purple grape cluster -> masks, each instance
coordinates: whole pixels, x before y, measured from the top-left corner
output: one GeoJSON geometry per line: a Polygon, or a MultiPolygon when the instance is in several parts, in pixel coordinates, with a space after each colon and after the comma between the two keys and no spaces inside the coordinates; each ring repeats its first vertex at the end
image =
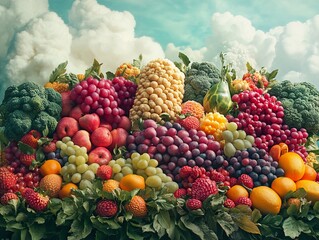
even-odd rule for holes
{"type": "Polygon", "coordinates": [[[153,158],[157,160],[161,169],[176,182],[180,183],[181,181],[179,174],[180,167],[187,166],[193,167],[196,166],[203,167],[208,171],[212,169],[215,164],[216,158],[224,162],[221,149],[220,143],[214,140],[213,135],[206,135],[205,132],[192,129],[188,131],[182,128],[180,124],[176,123],[167,122],[163,125],[158,125],[155,121],[148,119],[143,122],[143,130],[134,132],[133,134],[128,136],[127,142],[128,156],[135,151],[141,154],[148,153],[153,158]]]}
{"type": "Polygon", "coordinates": [[[133,82],[124,78],[125,77],[116,77],[112,80],[112,84],[114,88],[118,95],[118,99],[120,100],[119,107],[123,109],[125,111],[125,115],[129,117],[129,112],[133,105],[136,92],[137,88],[137,85],[133,82]]]}
{"type": "Polygon", "coordinates": [[[251,147],[246,150],[237,150],[234,157],[227,159],[228,165],[225,169],[229,172],[230,176],[237,178],[243,174],[247,174],[253,179],[255,187],[263,185],[266,186],[270,186],[273,180],[278,177],[284,176],[284,170],[278,166],[278,162],[273,160],[273,158],[263,149],[259,149],[255,147],[251,147]]]}
{"type": "Polygon", "coordinates": [[[60,164],[62,168],[68,161],[68,156],[63,156],[63,157],[60,155],[61,149],[57,148],[54,152],[45,153],[45,157],[47,160],[50,159],[54,159],[58,161],[60,164]]]}

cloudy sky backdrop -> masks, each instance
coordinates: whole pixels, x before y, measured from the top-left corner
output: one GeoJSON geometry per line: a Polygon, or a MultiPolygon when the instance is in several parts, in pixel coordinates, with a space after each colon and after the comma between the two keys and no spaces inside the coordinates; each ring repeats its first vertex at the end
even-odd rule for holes
{"type": "Polygon", "coordinates": [[[296,0],[263,0],[259,1],[247,0],[211,0],[207,1],[189,0],[141,0],[135,1],[127,0],[0,0],[0,101],[3,97],[4,91],[9,85],[30,81],[45,83],[48,79],[51,72],[59,63],[69,60],[68,72],[80,73],[89,67],[95,58],[102,63],[104,71],[114,71],[122,62],[128,62],[142,54],[144,64],[153,58],[165,57],[176,61],[179,50],[186,53],[192,61],[203,61],[216,62],[221,51],[227,53],[227,60],[233,63],[239,74],[243,74],[247,60],[257,69],[265,66],[269,71],[279,69],[278,79],[288,79],[292,81],[308,81],[314,83],[319,89],[319,4],[317,0],[300,1],[296,0]]]}

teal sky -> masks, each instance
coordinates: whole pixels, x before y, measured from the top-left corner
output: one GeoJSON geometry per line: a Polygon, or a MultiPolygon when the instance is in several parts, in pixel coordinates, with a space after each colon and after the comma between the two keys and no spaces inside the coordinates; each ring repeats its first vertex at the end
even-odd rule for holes
{"type": "MultiPolygon", "coordinates": [[[[169,43],[173,43],[178,46],[189,46],[193,48],[199,48],[205,46],[205,40],[212,32],[210,28],[211,16],[216,12],[222,13],[228,11],[235,15],[240,15],[250,20],[255,28],[267,32],[268,30],[277,26],[282,26],[292,21],[299,21],[303,22],[319,13],[319,2],[315,0],[299,1],[301,0],[283,0],[279,1],[273,0],[264,1],[248,0],[225,0],[209,1],[205,0],[201,1],[195,0],[162,0],[158,1],[150,0],[98,0],[98,2],[113,10],[122,11],[129,11],[134,17],[136,22],[135,33],[137,37],[142,36],[150,36],[164,47],[169,43]]],[[[67,24],[68,20],[68,12],[72,5],[73,0],[49,0],[49,9],[56,12],[67,24]]]]}

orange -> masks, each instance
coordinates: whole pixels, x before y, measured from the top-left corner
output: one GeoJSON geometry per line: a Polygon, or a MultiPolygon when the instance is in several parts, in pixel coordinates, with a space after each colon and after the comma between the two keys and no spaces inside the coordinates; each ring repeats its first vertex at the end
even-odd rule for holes
{"type": "Polygon", "coordinates": [[[244,197],[248,197],[249,195],[248,191],[247,190],[247,189],[240,185],[236,185],[232,186],[227,192],[226,195],[227,197],[235,202],[239,199],[237,198],[244,197]]]}
{"type": "Polygon", "coordinates": [[[317,174],[316,170],[312,167],[306,164],[305,167],[305,172],[302,178],[300,179],[305,180],[310,180],[315,181],[317,176],[317,174]]]}
{"type": "Polygon", "coordinates": [[[289,149],[287,144],[282,142],[280,143],[279,144],[280,148],[281,146],[281,155],[282,155],[288,152],[289,149]]]}
{"type": "Polygon", "coordinates": [[[111,192],[116,189],[119,188],[119,182],[115,180],[111,179],[108,180],[103,183],[103,191],[110,192],[111,192]]]}
{"type": "Polygon", "coordinates": [[[291,179],[287,177],[278,177],[272,182],[271,187],[281,198],[285,198],[283,197],[290,191],[296,191],[296,186],[295,182],[291,179]]]}
{"type": "Polygon", "coordinates": [[[290,178],[294,181],[298,181],[299,180],[303,177],[305,170],[305,164],[303,160],[300,155],[294,152],[288,152],[280,156],[279,161],[279,167],[281,167],[285,172],[285,177],[289,177],[290,178]]]}
{"type": "Polygon", "coordinates": [[[72,183],[68,183],[64,185],[59,192],[59,198],[62,199],[67,197],[71,197],[72,193],[72,189],[78,189],[78,186],[76,184],[72,183]]]}
{"type": "Polygon", "coordinates": [[[306,180],[300,180],[296,182],[296,187],[297,189],[302,188],[304,188],[307,193],[306,198],[309,201],[315,202],[319,200],[319,183],[315,182],[316,181],[306,180]]]}
{"type": "Polygon", "coordinates": [[[140,196],[135,195],[128,204],[125,205],[125,210],[128,212],[132,213],[134,217],[145,217],[147,214],[147,206],[145,200],[140,196]]]}
{"type": "Polygon", "coordinates": [[[253,188],[250,194],[250,198],[252,202],[252,206],[260,211],[261,213],[266,214],[274,214],[274,215],[278,214],[281,208],[282,202],[280,197],[274,190],[269,187],[265,186],[261,186],[253,188]]]}
{"type": "Polygon", "coordinates": [[[119,187],[123,190],[130,191],[131,191],[135,189],[145,189],[145,181],[143,177],[139,175],[133,174],[129,174],[125,176],[121,179],[119,187]]]}
{"type": "Polygon", "coordinates": [[[54,174],[48,174],[40,180],[39,186],[41,190],[42,190],[50,197],[58,197],[62,184],[62,178],[60,175],[54,174]]]}
{"type": "Polygon", "coordinates": [[[61,166],[59,162],[55,160],[51,159],[45,161],[40,168],[40,174],[41,172],[42,176],[45,176],[49,174],[59,174],[61,170],[61,166]]]}

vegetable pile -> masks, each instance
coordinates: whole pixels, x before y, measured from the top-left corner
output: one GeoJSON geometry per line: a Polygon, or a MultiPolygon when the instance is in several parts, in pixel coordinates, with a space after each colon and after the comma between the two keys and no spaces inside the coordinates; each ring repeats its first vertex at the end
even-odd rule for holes
{"type": "Polygon", "coordinates": [[[93,65],[83,73],[75,74],[66,72],[67,62],[61,64],[53,71],[44,87],[32,82],[9,87],[0,106],[0,230],[2,238],[15,239],[250,239],[319,239],[319,148],[318,144],[319,116],[319,91],[309,83],[293,83],[274,79],[278,71],[267,72],[263,67],[257,71],[247,62],[247,72],[240,79],[230,64],[226,65],[222,53],[220,69],[208,62],[191,62],[186,55],[179,53],[182,62],[173,62],[168,59],[155,59],[141,66],[142,55],[131,63],[124,62],[114,72],[101,73],[101,64],[94,60],[93,65]]]}

